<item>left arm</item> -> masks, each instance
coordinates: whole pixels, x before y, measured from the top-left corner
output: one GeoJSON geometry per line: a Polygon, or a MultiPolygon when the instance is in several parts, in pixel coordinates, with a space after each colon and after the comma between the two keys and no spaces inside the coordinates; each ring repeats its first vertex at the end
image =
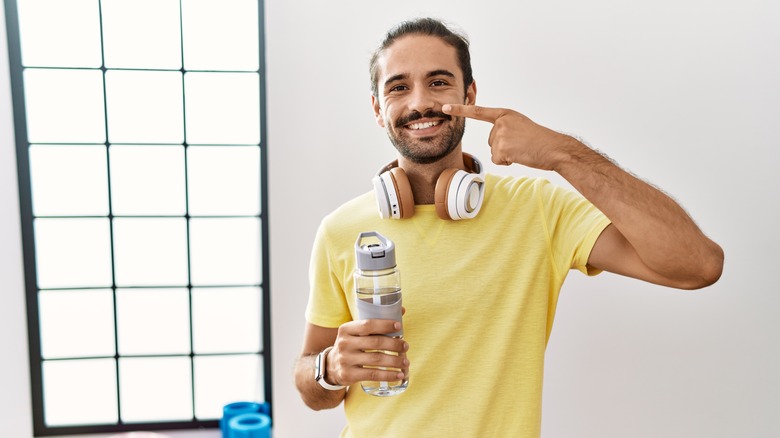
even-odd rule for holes
{"type": "Polygon", "coordinates": [[[594,267],[664,285],[684,289],[695,289],[713,284],[721,276],[723,261],[723,250],[704,234],[685,211],[667,195],[623,170],[606,158],[569,136],[564,136],[560,140],[567,157],[557,164],[555,170],[607,216],[614,223],[604,230],[591,251],[588,264],[594,267]]]}
{"type": "Polygon", "coordinates": [[[540,169],[556,171],[612,221],[598,239],[591,252],[588,263],[592,267],[680,289],[694,289],[707,286],[717,281],[721,274],[724,256],[721,247],[704,235],[685,210],[668,196],[620,168],[607,158],[570,136],[559,133],[537,124],[525,116],[512,110],[480,107],[472,105],[444,105],[443,112],[456,116],[463,116],[490,122],[494,125],[489,137],[493,163],[507,165],[516,163],[540,169]]]}

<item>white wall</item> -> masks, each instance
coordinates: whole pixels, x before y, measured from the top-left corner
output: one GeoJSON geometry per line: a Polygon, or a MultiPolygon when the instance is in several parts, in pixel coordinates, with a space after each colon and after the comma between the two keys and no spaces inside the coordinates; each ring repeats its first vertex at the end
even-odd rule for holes
{"type": "MultiPolygon", "coordinates": [[[[370,189],[372,173],[394,156],[394,150],[373,120],[369,105],[367,59],[389,26],[414,15],[433,15],[460,25],[471,37],[478,105],[511,107],[552,128],[579,135],[635,173],[663,188],[682,203],[704,230],[726,249],[724,277],[715,286],[696,292],[676,291],[606,274],[592,279],[573,272],[564,290],[547,356],[543,429],[544,437],[780,437],[776,413],[780,408],[780,325],[777,321],[780,291],[776,281],[780,187],[780,144],[776,133],[780,110],[780,8],[775,1],[662,0],[638,2],[591,0],[453,2],[449,0],[383,2],[352,1],[279,0],[267,2],[270,182],[276,431],[283,437],[299,437],[316,430],[333,437],[344,422],[341,410],[311,413],[300,403],[289,373],[301,342],[308,283],[306,276],[310,245],[320,218],[344,200],[370,189]]],[[[489,161],[486,125],[471,121],[466,128],[465,149],[489,161]]],[[[516,174],[539,173],[515,166],[491,171],[516,174]]]]}
{"type": "MultiPolygon", "coordinates": [[[[344,200],[369,189],[372,173],[395,155],[382,130],[375,126],[369,106],[367,60],[386,29],[397,21],[417,15],[434,15],[461,26],[471,38],[479,105],[512,107],[553,128],[579,135],[634,172],[670,192],[726,251],[726,268],[720,283],[700,292],[679,292],[605,274],[592,279],[573,272],[564,290],[547,356],[543,435],[547,437],[780,437],[776,413],[780,408],[780,327],[775,317],[780,307],[780,291],[774,278],[780,236],[775,227],[780,217],[780,142],[775,135],[780,97],[780,5],[767,1],[658,0],[638,3],[603,0],[528,2],[485,0],[471,3],[436,0],[381,3],[361,1],[270,0],[266,2],[269,101],[268,110],[275,429],[276,437],[335,436],[343,424],[341,409],[312,413],[300,402],[292,383],[291,368],[301,343],[308,284],[306,276],[310,245],[320,218],[344,200]]],[[[0,28],[0,350],[0,436],[31,436],[18,205],[3,20],[0,28]]],[[[488,162],[487,125],[469,122],[464,147],[488,162]]],[[[489,168],[496,173],[541,174],[521,167],[489,168]]],[[[564,185],[554,174],[544,175],[564,185]]]]}

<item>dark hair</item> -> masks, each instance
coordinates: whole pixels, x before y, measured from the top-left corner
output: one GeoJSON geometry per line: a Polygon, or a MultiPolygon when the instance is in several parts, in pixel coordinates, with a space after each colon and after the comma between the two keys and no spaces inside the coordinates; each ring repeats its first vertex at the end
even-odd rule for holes
{"type": "Polygon", "coordinates": [[[413,34],[439,37],[446,43],[456,49],[457,56],[459,65],[463,74],[464,84],[464,93],[474,80],[473,80],[469,48],[469,42],[466,36],[452,31],[441,21],[431,18],[420,18],[402,22],[390,30],[379,47],[372,55],[370,62],[371,90],[374,96],[378,96],[378,69],[377,62],[382,53],[398,39],[404,36],[413,34]]]}

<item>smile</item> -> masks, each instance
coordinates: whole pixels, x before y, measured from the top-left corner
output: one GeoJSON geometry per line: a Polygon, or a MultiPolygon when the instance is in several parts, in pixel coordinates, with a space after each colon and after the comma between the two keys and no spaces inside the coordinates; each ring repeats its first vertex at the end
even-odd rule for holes
{"type": "Polygon", "coordinates": [[[435,126],[439,125],[441,122],[440,120],[438,121],[433,121],[416,123],[412,123],[408,125],[407,126],[408,129],[415,130],[420,130],[429,128],[435,126]]]}

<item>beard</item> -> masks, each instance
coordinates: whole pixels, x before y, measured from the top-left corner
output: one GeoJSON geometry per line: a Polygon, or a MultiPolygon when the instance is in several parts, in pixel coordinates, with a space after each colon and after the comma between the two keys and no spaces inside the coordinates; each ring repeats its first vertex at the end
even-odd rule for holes
{"type": "Polygon", "coordinates": [[[411,122],[424,118],[441,118],[447,121],[452,121],[453,117],[438,111],[429,110],[422,114],[416,111],[406,116],[399,118],[392,127],[388,124],[386,130],[388,136],[393,145],[403,157],[417,164],[428,164],[436,162],[450,154],[461,142],[465,129],[465,117],[455,117],[453,123],[445,127],[444,132],[440,132],[434,137],[410,138],[404,135],[403,126],[411,122]]]}

